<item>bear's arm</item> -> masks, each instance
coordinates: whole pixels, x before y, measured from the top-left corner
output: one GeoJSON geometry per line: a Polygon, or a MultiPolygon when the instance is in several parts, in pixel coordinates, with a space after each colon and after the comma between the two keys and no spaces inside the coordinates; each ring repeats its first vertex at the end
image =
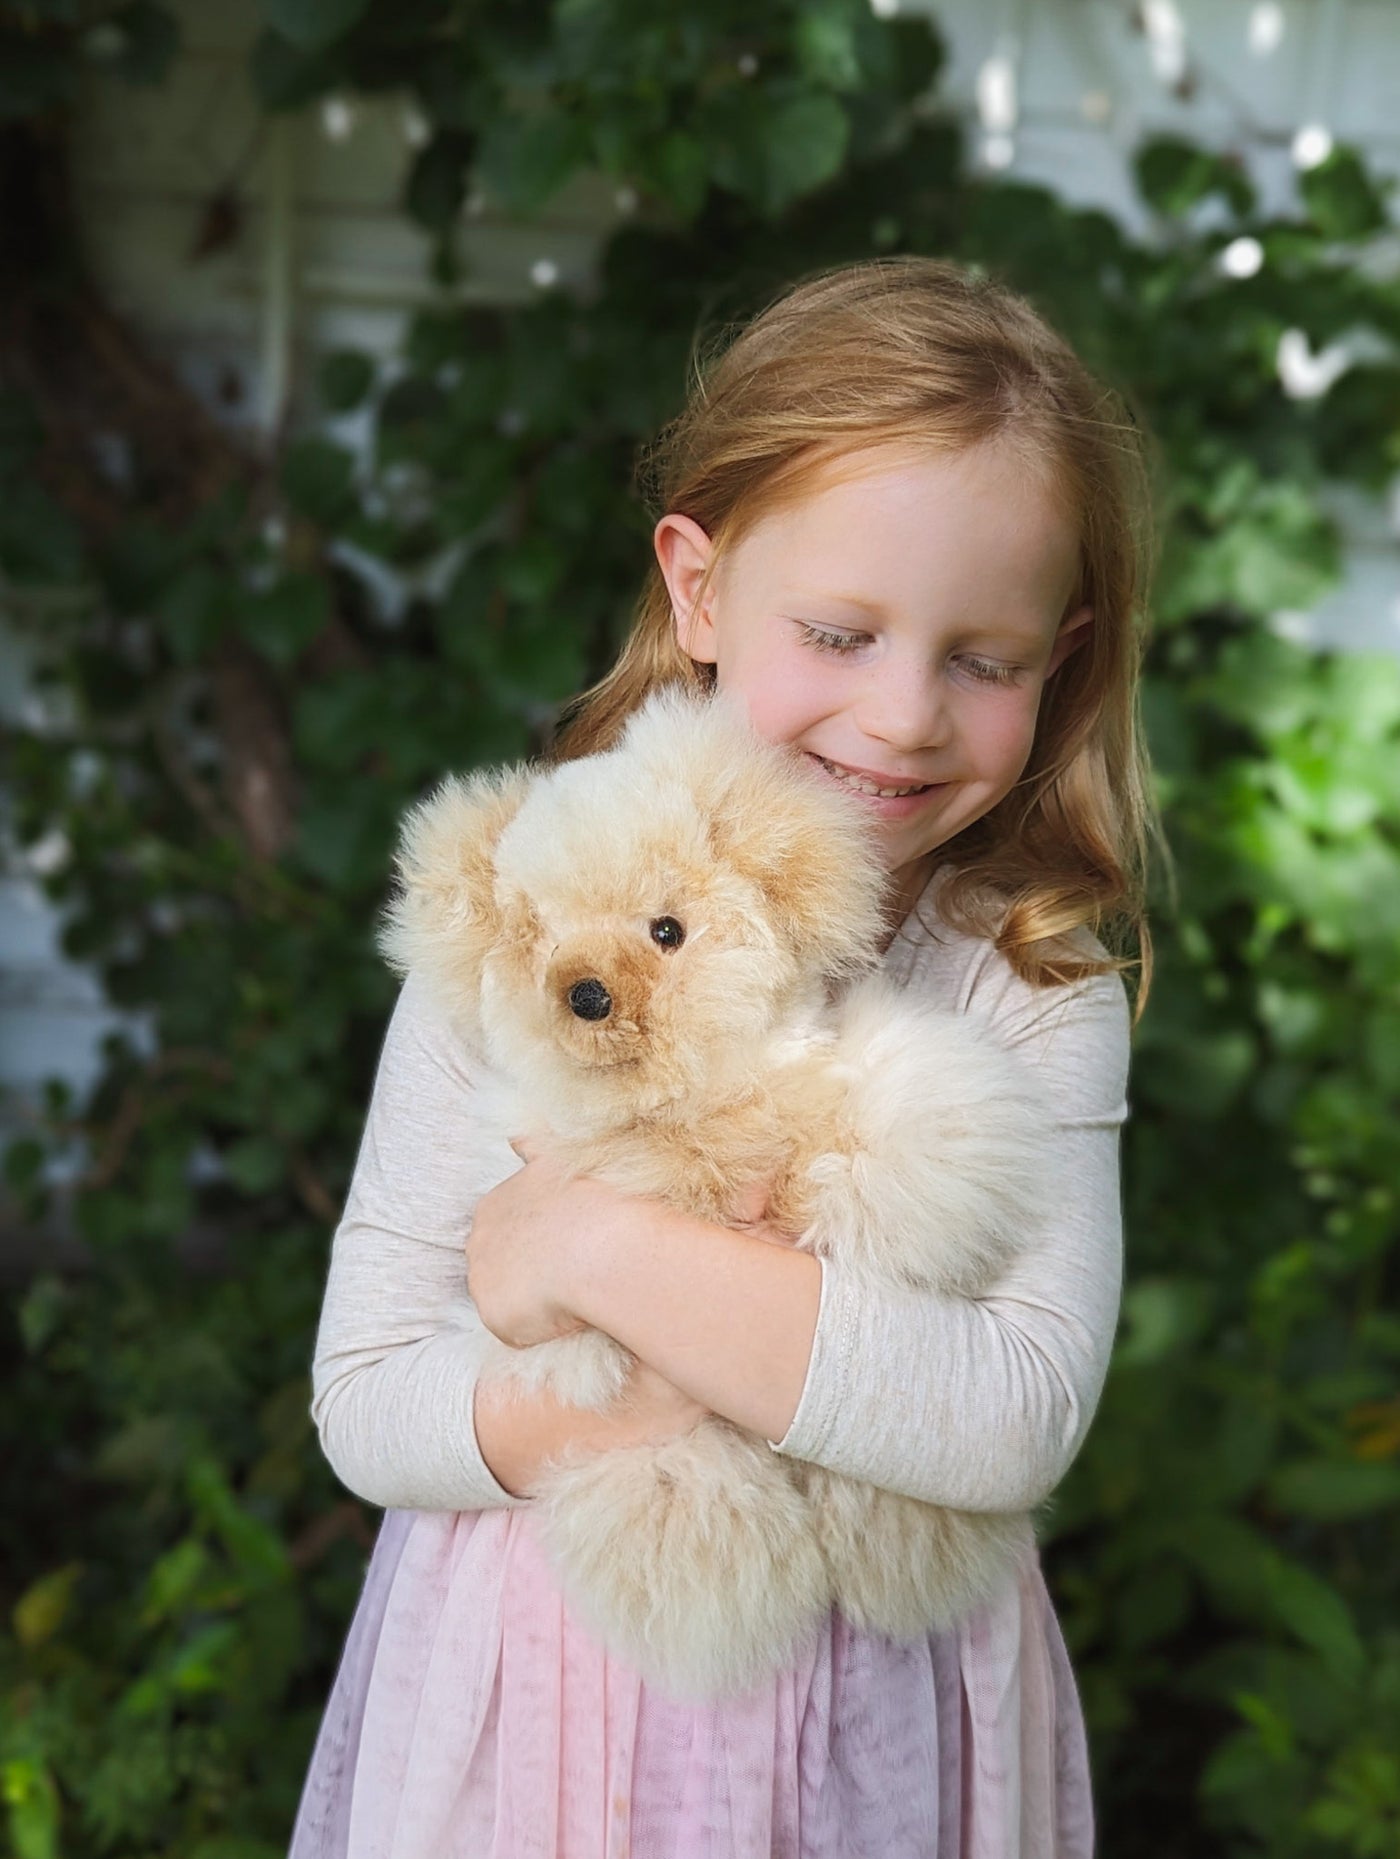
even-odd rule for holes
{"type": "Polygon", "coordinates": [[[1130,1015],[1122,982],[1110,973],[1067,987],[1037,990],[1011,976],[999,960],[962,992],[962,1002],[990,1015],[999,1036],[1036,1065],[1056,1105],[1056,1138],[1061,1157],[1043,1224],[1025,1250],[987,1293],[975,1299],[894,1288],[872,1291],[837,1260],[824,1260],[821,1302],[803,1391],[790,1426],[773,1450],[933,1503],[971,1510],[1022,1510],[1041,1503],[1063,1477],[1085,1436],[1101,1395],[1117,1325],[1123,1273],[1119,1149],[1126,1099],[1130,1015]]]}
{"type": "Polygon", "coordinates": [[[465,1241],[477,1199],[518,1167],[518,1158],[492,1128],[465,1048],[411,976],[401,991],[386,1032],[356,1164],[333,1243],[313,1361],[311,1411],[326,1459],[347,1490],[379,1507],[463,1511],[527,1503],[500,1485],[482,1458],[472,1417],[479,1364],[491,1341],[466,1289],[465,1241]]]}

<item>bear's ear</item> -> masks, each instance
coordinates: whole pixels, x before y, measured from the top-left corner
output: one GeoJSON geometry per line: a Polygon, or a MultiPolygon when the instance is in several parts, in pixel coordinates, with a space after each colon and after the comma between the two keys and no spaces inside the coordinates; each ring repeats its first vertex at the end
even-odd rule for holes
{"type": "Polygon", "coordinates": [[[802,964],[834,976],[859,973],[876,959],[889,881],[860,802],[817,778],[791,749],[768,742],[753,726],[741,702],[725,692],[702,696],[678,686],[662,686],[633,713],[614,755],[636,769],[632,786],[639,795],[683,784],[707,831],[713,852],[759,889],[775,929],[802,964]]]}
{"type": "Polygon", "coordinates": [[[820,787],[813,776],[777,751],[766,749],[733,758],[705,806],[714,850],[760,889],[776,927],[802,961],[834,976],[857,974],[873,963],[884,924],[883,902],[889,879],[855,803],[820,787]]]}
{"type": "Polygon", "coordinates": [[[387,904],[377,939],[380,951],[396,973],[422,972],[447,1001],[470,1012],[477,1000],[482,962],[504,927],[495,893],[495,852],[502,833],[517,814],[532,781],[527,767],[519,766],[448,777],[432,794],[405,813],[395,864],[400,888],[387,904]]]}

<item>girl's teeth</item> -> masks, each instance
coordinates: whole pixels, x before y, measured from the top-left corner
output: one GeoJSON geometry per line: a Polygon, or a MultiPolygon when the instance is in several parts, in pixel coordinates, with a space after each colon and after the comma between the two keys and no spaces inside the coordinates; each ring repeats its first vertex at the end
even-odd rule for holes
{"type": "Polygon", "coordinates": [[[921,791],[929,784],[916,784],[912,786],[890,788],[877,786],[874,782],[846,771],[824,758],[819,758],[829,773],[846,784],[866,794],[882,797],[895,797],[921,791]]]}

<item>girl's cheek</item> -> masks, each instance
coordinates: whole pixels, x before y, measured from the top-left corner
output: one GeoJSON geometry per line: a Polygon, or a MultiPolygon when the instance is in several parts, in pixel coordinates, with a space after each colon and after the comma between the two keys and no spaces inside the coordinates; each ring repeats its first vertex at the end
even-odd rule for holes
{"type": "Polygon", "coordinates": [[[811,665],[795,655],[773,653],[753,661],[744,680],[751,719],[763,731],[766,722],[778,731],[786,727],[801,728],[811,719],[806,714],[814,704],[820,708],[829,700],[834,683],[821,664],[811,665]]]}
{"type": "Polygon", "coordinates": [[[970,714],[965,713],[965,738],[978,758],[998,765],[1018,760],[1023,766],[1033,743],[1038,706],[1035,696],[1016,689],[1009,689],[995,700],[972,707],[970,714]]]}

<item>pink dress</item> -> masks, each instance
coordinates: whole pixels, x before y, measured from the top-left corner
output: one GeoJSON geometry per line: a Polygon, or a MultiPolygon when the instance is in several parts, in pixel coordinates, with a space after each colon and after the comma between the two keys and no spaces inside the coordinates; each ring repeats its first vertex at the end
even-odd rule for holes
{"type": "Polygon", "coordinates": [[[1085,1735],[1076,1684],[1034,1549],[1000,1595],[954,1629],[907,1644],[853,1629],[835,1609],[794,1666],[730,1701],[701,1706],[669,1700],[608,1652],[570,1612],[534,1535],[529,1507],[462,1512],[386,1511],[305,1781],[288,1859],[1091,1859],[1093,1816],[1085,1735]]]}

